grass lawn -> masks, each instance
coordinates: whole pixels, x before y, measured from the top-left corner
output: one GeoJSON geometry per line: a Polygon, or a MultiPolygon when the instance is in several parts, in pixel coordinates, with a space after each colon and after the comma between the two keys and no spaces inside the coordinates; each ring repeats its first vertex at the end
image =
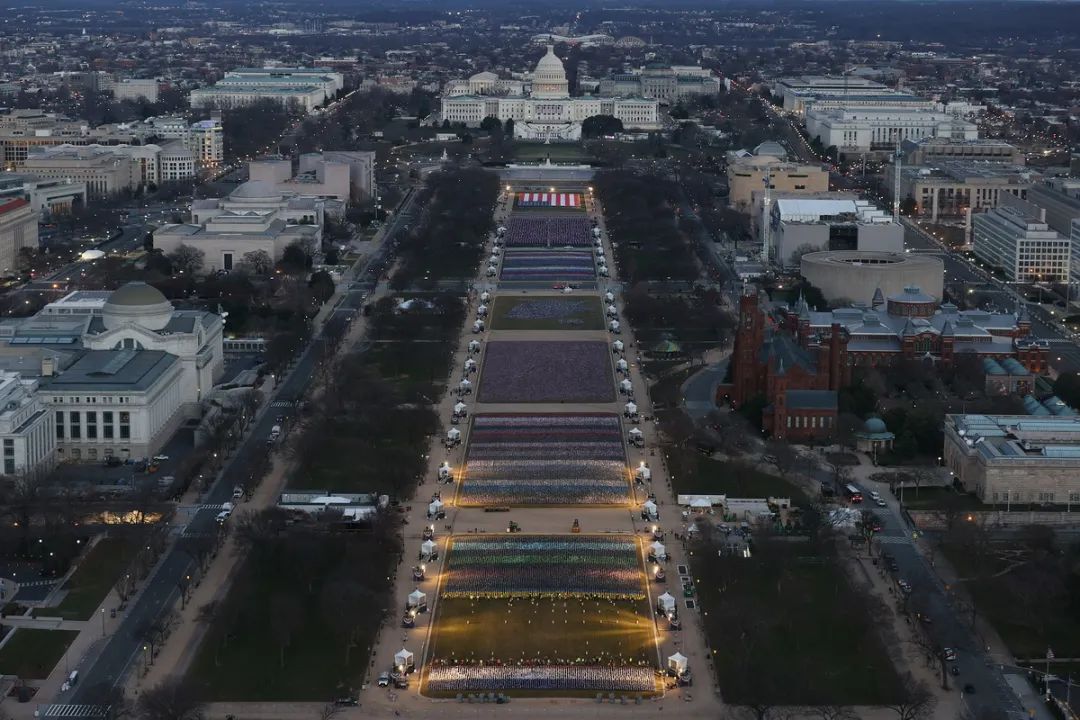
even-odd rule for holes
{"type": "Polygon", "coordinates": [[[0,675],[15,675],[24,680],[38,680],[47,678],[57,663],[61,661],[65,651],[77,636],[78,631],[21,628],[14,631],[14,635],[0,650],[0,675]]]}
{"type": "Polygon", "coordinates": [[[66,594],[55,609],[43,609],[36,615],[54,615],[73,620],[85,620],[90,618],[116,583],[121,574],[135,557],[135,543],[129,538],[106,537],[99,541],[80,562],[64,587],[66,594]]]}
{"type": "Polygon", "coordinates": [[[878,705],[900,697],[903,689],[877,634],[868,611],[832,558],[817,556],[809,544],[768,541],[757,544],[753,559],[719,555],[711,549],[694,550],[691,560],[692,570],[698,580],[697,590],[720,687],[726,702],[740,704],[763,700],[772,705],[878,705]]]}
{"type": "Polygon", "coordinates": [[[673,474],[672,484],[676,494],[724,494],[736,498],[789,497],[795,504],[805,504],[806,498],[799,488],[779,476],[760,471],[748,465],[721,460],[716,460],[691,450],[685,450],[678,454],[679,463],[668,462],[673,474]]]}
{"type": "MultiPolygon", "coordinates": [[[[959,493],[950,488],[930,487],[915,488],[909,485],[904,488],[903,492],[904,506],[910,510],[940,510],[953,509],[958,511],[969,510],[988,510],[993,508],[982,503],[976,496],[965,493],[959,493]]],[[[896,493],[900,494],[898,487],[896,493]]]]}
{"type": "Polygon", "coordinates": [[[586,159],[587,155],[579,144],[552,144],[517,142],[514,147],[514,156],[516,161],[541,161],[549,157],[554,162],[580,161],[586,159]]]}
{"type": "Polygon", "coordinates": [[[381,616],[381,609],[370,607],[370,624],[362,628],[346,664],[344,646],[340,636],[324,619],[318,592],[301,594],[303,621],[285,653],[284,668],[280,661],[280,649],[270,628],[273,621],[269,599],[290,581],[280,575],[276,578],[250,573],[246,567],[227,599],[239,611],[221,613],[203,642],[189,670],[189,677],[200,689],[206,701],[327,701],[346,695],[362,683],[381,616]]]}
{"type": "MultiPolygon", "coordinates": [[[[1080,657],[1080,619],[1069,611],[1067,599],[1039,601],[1036,605],[1027,605],[1038,594],[1027,594],[1021,588],[1027,586],[1022,568],[994,577],[1005,565],[1003,560],[991,559],[981,579],[976,560],[968,550],[959,545],[943,543],[940,548],[960,577],[965,579],[962,583],[971,596],[979,613],[993,626],[1017,658],[1043,658],[1049,646],[1058,658],[1080,657]]],[[[1059,578],[1062,583],[1070,582],[1069,577],[1059,578]]],[[[1043,669],[1043,664],[1035,663],[1036,668],[1043,669]]]]}
{"type": "Polygon", "coordinates": [[[493,330],[602,330],[605,326],[600,298],[594,297],[539,296],[520,297],[502,295],[495,299],[491,314],[491,326],[493,330]]]}

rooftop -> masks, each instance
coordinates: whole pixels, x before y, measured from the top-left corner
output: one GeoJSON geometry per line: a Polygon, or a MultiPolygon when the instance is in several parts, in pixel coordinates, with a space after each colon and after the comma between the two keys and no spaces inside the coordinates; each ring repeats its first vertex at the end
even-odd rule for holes
{"type": "Polygon", "coordinates": [[[88,351],[61,374],[44,379],[42,385],[45,391],[63,392],[76,391],[118,391],[139,392],[148,390],[171,368],[180,362],[179,358],[164,351],[141,350],[105,350],[101,351],[88,351]]]}
{"type": "Polygon", "coordinates": [[[978,414],[962,415],[958,414],[946,416],[946,430],[951,433],[987,463],[1010,463],[1035,460],[1046,462],[1053,461],[1064,461],[1069,465],[1080,465],[1080,417],[1068,415],[986,415],[978,414]]]}

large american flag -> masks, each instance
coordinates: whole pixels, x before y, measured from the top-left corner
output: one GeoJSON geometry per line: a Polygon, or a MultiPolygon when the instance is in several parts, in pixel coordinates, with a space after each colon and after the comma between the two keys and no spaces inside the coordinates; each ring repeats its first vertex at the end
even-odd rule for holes
{"type": "Polygon", "coordinates": [[[522,207],[552,207],[579,208],[583,207],[580,193],[521,192],[517,194],[517,206],[522,207]]]}

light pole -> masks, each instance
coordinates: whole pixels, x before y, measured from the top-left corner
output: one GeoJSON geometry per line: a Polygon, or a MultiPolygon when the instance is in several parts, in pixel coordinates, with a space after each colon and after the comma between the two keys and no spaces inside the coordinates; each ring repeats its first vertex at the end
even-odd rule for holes
{"type": "Polygon", "coordinates": [[[102,629],[102,637],[104,638],[106,634],[105,617],[105,608],[101,608],[100,615],[101,613],[102,629]]]}

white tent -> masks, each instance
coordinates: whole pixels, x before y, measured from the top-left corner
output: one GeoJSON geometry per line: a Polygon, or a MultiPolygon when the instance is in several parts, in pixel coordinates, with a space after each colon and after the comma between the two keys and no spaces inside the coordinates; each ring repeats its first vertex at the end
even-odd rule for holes
{"type": "Polygon", "coordinates": [[[480,304],[477,309],[477,315],[481,317],[487,316],[488,309],[486,305],[480,304]]]}
{"type": "Polygon", "coordinates": [[[469,389],[472,383],[467,379],[463,379],[459,384],[459,390],[465,391],[469,389]]]}
{"type": "Polygon", "coordinates": [[[420,608],[426,606],[426,594],[418,589],[417,589],[408,595],[406,606],[408,608],[420,608]]]}
{"type": "Polygon", "coordinates": [[[503,226],[499,226],[497,229],[497,234],[501,235],[505,234],[507,228],[503,226]]]}
{"type": "Polygon", "coordinates": [[[480,351],[481,344],[479,340],[471,340],[468,346],[469,351],[474,353],[480,351]]]}
{"type": "Polygon", "coordinates": [[[484,291],[480,296],[480,301],[484,303],[486,303],[490,300],[491,296],[489,292],[488,291],[484,291]]]}
{"type": "Polygon", "coordinates": [[[415,668],[414,658],[414,654],[404,648],[394,655],[394,665],[400,670],[409,670],[415,668]]]}
{"type": "Polygon", "coordinates": [[[629,437],[639,439],[643,437],[643,431],[639,428],[632,428],[629,432],[629,437]]]}
{"type": "Polygon", "coordinates": [[[422,543],[421,550],[421,556],[425,559],[430,559],[434,556],[436,549],[436,543],[432,540],[427,540],[422,543]]]}
{"type": "Polygon", "coordinates": [[[636,477],[644,481],[647,481],[651,479],[651,469],[644,465],[640,465],[635,472],[636,477]]]}
{"type": "Polygon", "coordinates": [[[656,517],[658,513],[658,507],[653,501],[649,500],[644,503],[642,508],[644,513],[645,513],[650,517],[656,517]]]}
{"type": "Polygon", "coordinates": [[[573,288],[568,285],[567,286],[563,288],[562,293],[564,294],[568,294],[572,293],[573,289],[573,288]]]}
{"type": "Polygon", "coordinates": [[[617,340],[612,343],[613,352],[619,352],[621,353],[624,349],[624,344],[621,340],[617,340]]]}
{"type": "Polygon", "coordinates": [[[461,436],[461,432],[456,428],[452,428],[447,431],[447,439],[452,441],[456,441],[460,440],[461,436]]]}
{"type": "Polygon", "coordinates": [[[620,323],[616,320],[612,320],[609,324],[608,328],[611,332],[618,333],[620,330],[620,323]]]}
{"type": "Polygon", "coordinates": [[[467,411],[467,404],[459,402],[454,405],[453,410],[454,414],[459,415],[465,415],[467,411]]]}
{"type": "Polygon", "coordinates": [[[624,378],[619,384],[620,391],[625,394],[632,390],[632,384],[630,380],[624,378]]]}
{"type": "Polygon", "coordinates": [[[688,535],[692,535],[698,533],[699,529],[696,523],[691,523],[687,525],[686,531],[688,535]]]}
{"type": "Polygon", "coordinates": [[[627,402],[625,406],[625,411],[626,415],[631,416],[637,414],[638,408],[636,404],[632,402],[627,402]]]}
{"type": "Polygon", "coordinates": [[[624,359],[620,358],[616,364],[616,368],[618,372],[624,372],[628,371],[628,362],[624,359]]]}
{"type": "Polygon", "coordinates": [[[679,675],[683,674],[686,670],[688,661],[687,657],[678,652],[668,657],[668,669],[679,675]]]}
{"type": "Polygon", "coordinates": [[[606,292],[604,296],[604,301],[610,304],[614,302],[615,297],[613,293],[609,292],[606,292]]]}
{"type": "Polygon", "coordinates": [[[617,309],[614,305],[610,305],[606,308],[606,312],[609,317],[613,317],[617,316],[617,309]]]}
{"type": "Polygon", "coordinates": [[[703,509],[707,509],[712,507],[712,503],[708,499],[699,497],[695,499],[690,503],[690,507],[695,508],[703,509]]]}
{"type": "Polygon", "coordinates": [[[665,546],[658,541],[654,541],[649,547],[651,553],[659,560],[663,560],[667,558],[665,546]]]}
{"type": "Polygon", "coordinates": [[[469,358],[465,360],[464,365],[465,370],[471,371],[475,369],[477,364],[475,359],[469,358]]]}
{"type": "Polygon", "coordinates": [[[487,269],[487,273],[486,273],[488,277],[493,277],[497,275],[498,269],[494,266],[489,266],[487,269]]]}
{"type": "Polygon", "coordinates": [[[603,277],[608,277],[609,273],[607,267],[605,266],[600,266],[598,269],[599,275],[603,277]]]}
{"type": "Polygon", "coordinates": [[[666,592],[657,598],[657,606],[662,613],[666,614],[674,612],[676,608],[676,600],[670,593],[666,592]]]}
{"type": "Polygon", "coordinates": [[[445,478],[450,476],[452,472],[451,466],[448,461],[444,461],[438,468],[438,474],[440,478],[445,478]]]}
{"type": "Polygon", "coordinates": [[[493,265],[498,263],[499,259],[498,255],[493,254],[489,258],[489,264],[493,265]]]}
{"type": "Polygon", "coordinates": [[[443,505],[442,501],[438,499],[434,499],[429,505],[428,514],[430,516],[435,516],[438,512],[442,511],[443,505]]]}

